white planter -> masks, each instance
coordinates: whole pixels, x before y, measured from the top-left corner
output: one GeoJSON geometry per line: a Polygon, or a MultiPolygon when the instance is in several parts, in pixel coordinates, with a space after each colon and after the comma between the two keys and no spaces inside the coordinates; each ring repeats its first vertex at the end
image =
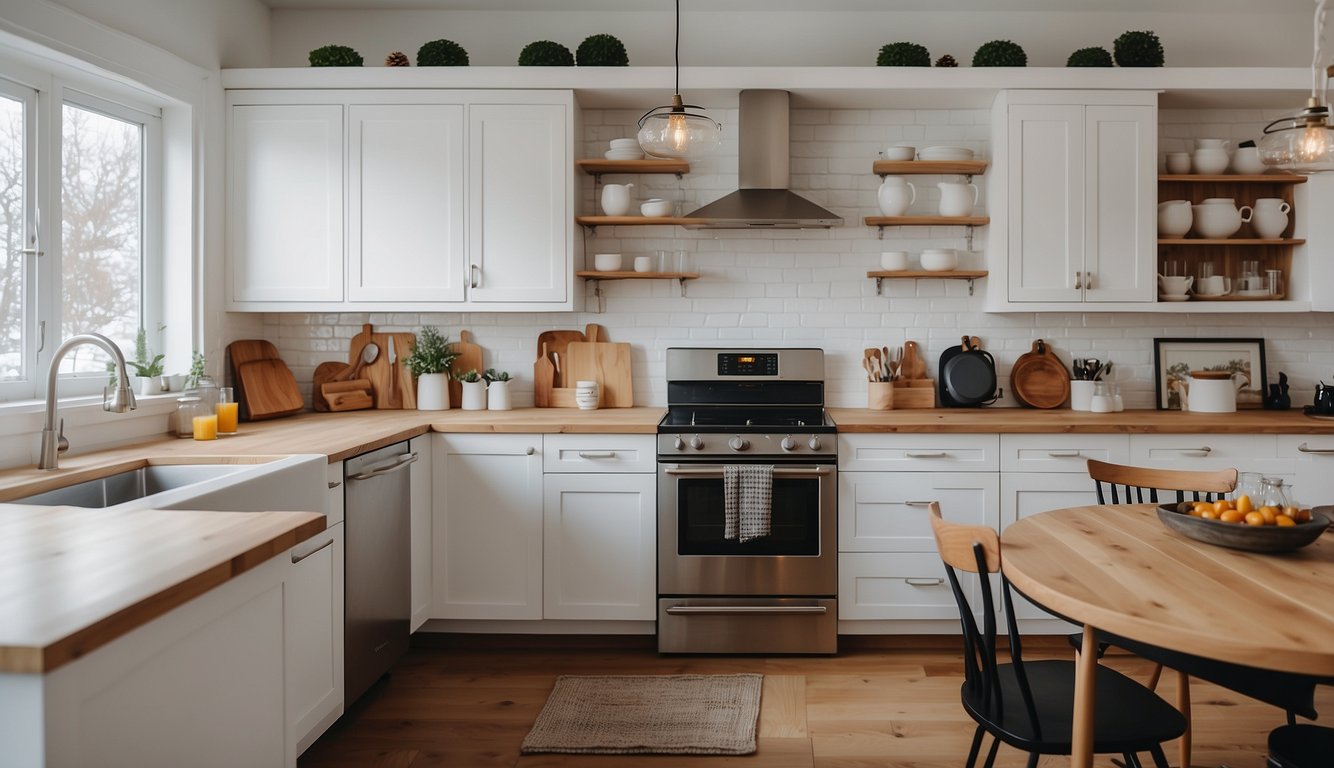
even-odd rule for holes
{"type": "Polygon", "coordinates": [[[161,378],[157,376],[149,377],[134,377],[136,381],[136,391],[141,396],[148,396],[162,394],[161,378]]]}
{"type": "Polygon", "coordinates": [[[509,388],[510,380],[504,381],[491,381],[487,389],[487,410],[510,410],[512,406],[509,388]]]}
{"type": "Polygon", "coordinates": [[[437,373],[433,374],[422,374],[417,381],[417,410],[446,410],[450,408],[449,387],[449,375],[444,373],[437,373]]]}
{"type": "Polygon", "coordinates": [[[487,406],[486,381],[467,382],[465,380],[462,384],[461,406],[462,410],[485,410],[487,406]]]}

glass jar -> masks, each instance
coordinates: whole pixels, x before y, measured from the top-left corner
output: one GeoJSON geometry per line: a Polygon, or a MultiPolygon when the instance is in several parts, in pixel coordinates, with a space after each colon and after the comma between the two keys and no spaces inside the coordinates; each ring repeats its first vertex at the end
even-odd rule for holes
{"type": "Polygon", "coordinates": [[[172,430],[178,438],[194,438],[194,417],[213,412],[205,409],[199,396],[195,395],[186,395],[176,399],[177,405],[172,420],[172,430]]]}
{"type": "Polygon", "coordinates": [[[1252,472],[1239,472],[1237,484],[1234,490],[1234,499],[1238,499],[1243,495],[1249,497],[1254,507],[1260,506],[1262,487],[1262,477],[1260,473],[1252,472]]]}
{"type": "Polygon", "coordinates": [[[215,381],[209,375],[203,375],[198,378],[196,385],[184,394],[199,396],[207,414],[213,414],[220,399],[220,391],[215,381]]]}
{"type": "Polygon", "coordinates": [[[1277,477],[1263,477],[1260,498],[1260,506],[1270,506],[1280,510],[1292,506],[1292,502],[1287,492],[1283,478],[1277,477]]]}

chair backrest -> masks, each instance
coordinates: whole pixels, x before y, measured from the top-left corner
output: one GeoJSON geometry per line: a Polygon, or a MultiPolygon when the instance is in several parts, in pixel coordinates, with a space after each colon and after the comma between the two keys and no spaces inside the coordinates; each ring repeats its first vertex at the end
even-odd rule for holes
{"type": "Polygon", "coordinates": [[[1206,471],[1166,470],[1113,464],[1090,459],[1086,462],[1089,476],[1095,481],[1098,504],[1159,503],[1158,490],[1175,491],[1177,503],[1187,500],[1212,501],[1220,499],[1235,488],[1237,480],[1237,469],[1206,471]]]}

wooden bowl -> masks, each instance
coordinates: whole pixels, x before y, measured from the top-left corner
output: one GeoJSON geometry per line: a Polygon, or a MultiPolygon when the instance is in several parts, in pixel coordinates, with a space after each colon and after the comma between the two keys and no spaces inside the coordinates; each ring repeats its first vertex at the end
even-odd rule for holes
{"type": "Polygon", "coordinates": [[[1210,520],[1189,516],[1183,509],[1192,502],[1184,502],[1180,504],[1162,504],[1157,509],[1158,517],[1166,527],[1185,536],[1205,543],[1247,551],[1268,553],[1292,551],[1315,542],[1330,524],[1330,515],[1334,507],[1317,507],[1312,510],[1312,521],[1289,527],[1265,526],[1254,526],[1210,520]]]}

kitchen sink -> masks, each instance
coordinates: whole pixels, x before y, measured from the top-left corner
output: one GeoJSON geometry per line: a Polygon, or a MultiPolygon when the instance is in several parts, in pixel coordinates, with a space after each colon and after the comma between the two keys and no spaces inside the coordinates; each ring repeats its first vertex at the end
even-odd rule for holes
{"type": "Polygon", "coordinates": [[[255,468],[253,464],[189,464],[185,465],[152,465],[13,500],[9,503],[17,504],[103,508],[117,505],[255,468]]]}

